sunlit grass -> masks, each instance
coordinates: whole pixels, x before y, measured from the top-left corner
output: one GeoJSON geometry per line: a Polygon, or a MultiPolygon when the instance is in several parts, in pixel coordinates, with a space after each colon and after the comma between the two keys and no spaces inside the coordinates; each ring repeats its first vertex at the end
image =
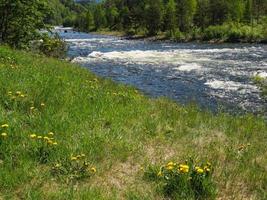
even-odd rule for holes
{"type": "Polygon", "coordinates": [[[205,163],[208,159],[213,165],[213,180],[217,189],[217,197],[224,199],[266,199],[267,165],[266,143],[267,139],[267,126],[263,118],[250,115],[235,117],[228,114],[213,114],[203,111],[192,105],[184,107],[165,99],[149,99],[133,88],[118,84],[106,79],[102,79],[80,67],[66,62],[8,49],[0,46],[0,189],[0,198],[9,199],[89,199],[93,197],[97,199],[162,199],[167,198],[158,189],[158,183],[144,180],[144,169],[152,165],[163,165],[171,160],[184,160],[191,158],[197,163],[205,163]]]}

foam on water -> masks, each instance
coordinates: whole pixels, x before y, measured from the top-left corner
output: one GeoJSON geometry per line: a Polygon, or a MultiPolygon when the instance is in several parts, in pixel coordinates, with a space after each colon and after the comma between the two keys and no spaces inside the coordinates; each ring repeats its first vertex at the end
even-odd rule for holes
{"type": "Polygon", "coordinates": [[[242,91],[247,90],[248,92],[257,91],[258,91],[257,87],[253,85],[245,84],[243,84],[239,82],[230,81],[216,80],[212,80],[208,81],[204,84],[214,89],[219,89],[229,91],[242,91]]]}

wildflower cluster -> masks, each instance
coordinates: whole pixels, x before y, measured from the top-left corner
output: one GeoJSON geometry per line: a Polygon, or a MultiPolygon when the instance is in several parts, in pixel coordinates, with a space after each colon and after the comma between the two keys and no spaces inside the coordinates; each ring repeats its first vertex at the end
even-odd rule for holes
{"type": "Polygon", "coordinates": [[[54,137],[55,134],[52,132],[47,133],[49,134],[44,135],[30,134],[29,137],[31,139],[35,142],[35,148],[32,148],[32,150],[34,154],[37,158],[39,162],[44,163],[45,163],[48,161],[49,157],[54,149],[58,144],[54,137]]]}
{"type": "Polygon", "coordinates": [[[66,159],[60,162],[55,163],[52,167],[51,170],[51,171],[54,176],[61,177],[66,177],[67,182],[69,182],[75,180],[79,180],[88,177],[90,177],[97,172],[96,168],[90,165],[88,161],[86,159],[86,155],[84,154],[80,154],[75,156],[73,155],[71,155],[69,159],[66,159]]]}
{"type": "Polygon", "coordinates": [[[211,178],[212,173],[213,169],[211,164],[208,162],[204,165],[195,165],[193,161],[182,163],[169,162],[161,167],[156,173],[154,181],[155,180],[159,182],[163,188],[164,194],[168,196],[175,196],[175,198],[181,198],[181,199],[190,197],[198,199],[203,198],[210,198],[215,195],[215,188],[211,178]]]}
{"type": "Polygon", "coordinates": [[[29,136],[30,138],[35,140],[35,139],[42,142],[46,143],[48,145],[53,145],[55,146],[59,144],[55,141],[55,140],[53,136],[54,136],[54,133],[52,132],[50,132],[45,136],[34,134],[30,134],[29,136]]]}
{"type": "Polygon", "coordinates": [[[39,109],[40,110],[45,107],[45,103],[39,103],[39,105],[35,105],[37,104],[33,101],[31,101],[27,94],[21,91],[17,91],[13,92],[13,91],[6,92],[8,97],[6,103],[7,106],[11,108],[9,109],[16,109],[20,108],[25,111],[33,113],[35,111],[39,109]]]}
{"type": "Polygon", "coordinates": [[[7,128],[8,130],[9,125],[7,124],[3,124],[0,126],[0,130],[1,136],[0,134],[2,140],[3,139],[4,139],[8,137],[7,128]]]}

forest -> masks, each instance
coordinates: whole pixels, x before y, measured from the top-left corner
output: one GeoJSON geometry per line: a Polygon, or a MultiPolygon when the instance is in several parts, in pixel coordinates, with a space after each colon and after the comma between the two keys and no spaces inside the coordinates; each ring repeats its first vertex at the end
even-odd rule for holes
{"type": "Polygon", "coordinates": [[[69,26],[74,26],[81,31],[89,32],[104,29],[112,31],[122,31],[127,35],[134,35],[149,36],[162,35],[163,37],[172,38],[179,40],[203,40],[222,39],[230,42],[249,41],[257,41],[266,39],[267,35],[267,0],[174,0],[106,0],[101,3],[95,4],[89,4],[84,11],[73,16],[71,21],[69,17],[65,21],[64,25],[69,26]]]}
{"type": "Polygon", "coordinates": [[[267,34],[267,0],[107,0],[99,2],[93,1],[86,1],[76,2],[72,0],[30,0],[26,1],[18,0],[0,0],[0,43],[5,43],[24,48],[29,42],[35,38],[40,38],[39,30],[44,29],[48,29],[55,25],[73,26],[79,31],[88,32],[97,32],[102,30],[109,31],[117,31],[129,36],[153,36],[157,35],[164,38],[171,38],[179,41],[202,40],[210,40],[232,42],[266,42],[267,34]]]}

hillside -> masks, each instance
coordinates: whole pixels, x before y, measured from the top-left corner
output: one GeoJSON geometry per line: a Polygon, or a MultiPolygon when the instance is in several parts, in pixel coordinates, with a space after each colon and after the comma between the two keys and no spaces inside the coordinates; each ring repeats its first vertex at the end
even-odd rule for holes
{"type": "MultiPolygon", "coordinates": [[[[110,80],[99,78],[87,70],[70,63],[10,49],[6,47],[0,47],[0,195],[0,199],[152,199],[169,199],[161,189],[161,181],[151,181],[152,173],[167,162],[170,168],[171,161],[182,163],[192,159],[195,163],[203,163],[210,162],[212,166],[212,179],[216,187],[217,199],[265,199],[267,195],[267,168],[267,157],[266,153],[267,131],[266,120],[252,115],[240,116],[233,116],[224,113],[214,114],[200,110],[194,105],[182,106],[165,99],[151,99],[145,96],[134,88],[115,83],[110,80]]],[[[190,194],[185,193],[189,199],[194,199],[190,194]]]]}

